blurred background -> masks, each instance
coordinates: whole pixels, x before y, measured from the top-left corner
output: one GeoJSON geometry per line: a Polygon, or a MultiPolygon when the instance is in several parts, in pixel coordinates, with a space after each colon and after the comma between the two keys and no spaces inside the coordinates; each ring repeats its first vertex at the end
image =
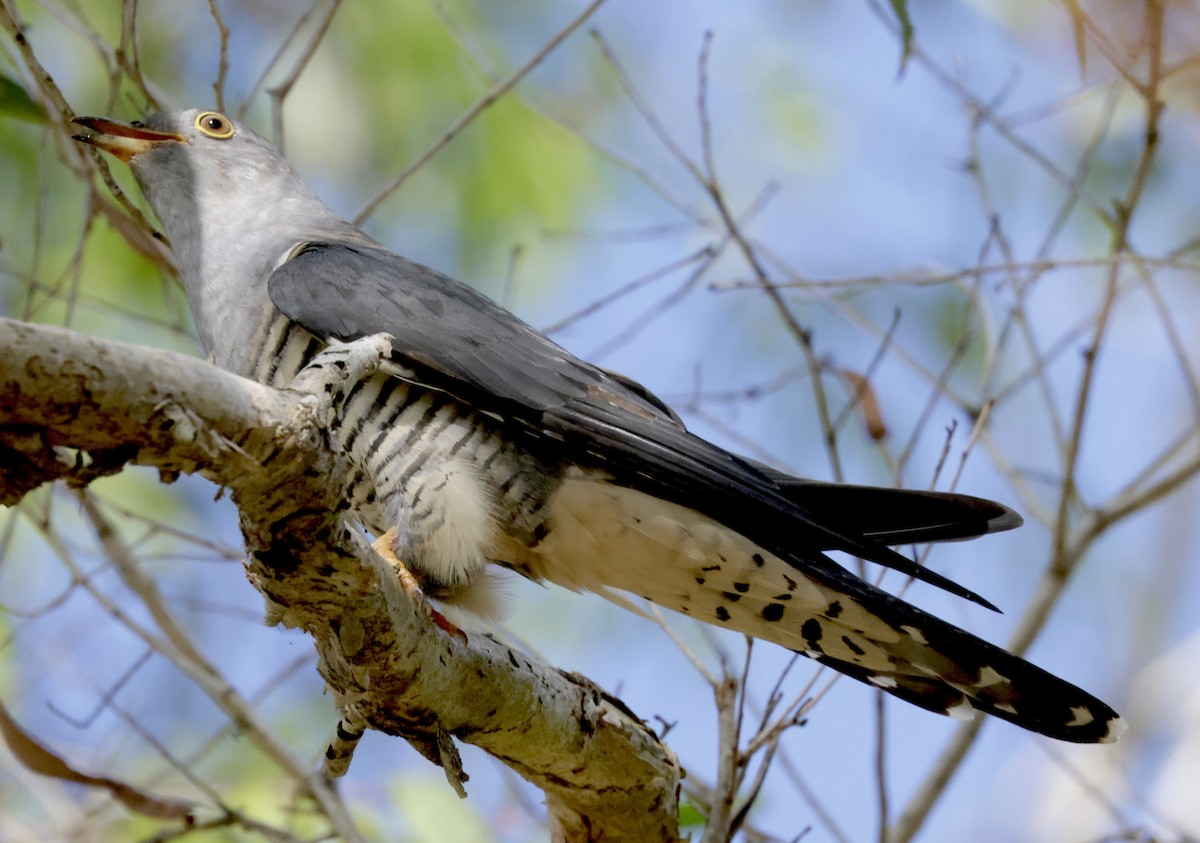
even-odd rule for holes
{"type": "MultiPolygon", "coordinates": [[[[0,0],[7,33],[0,40],[0,314],[197,354],[183,293],[130,225],[52,105],[57,89],[71,112],[133,119],[157,107],[207,106],[237,115],[278,143],[323,199],[394,250],[469,282],[586,359],[634,377],[675,406],[695,433],[784,469],[823,479],[963,491],[1008,502],[1027,518],[1022,530],[932,550],[927,563],[1001,605],[1000,616],[916,584],[906,598],[1085,687],[1123,712],[1131,731],[1116,746],[1065,746],[994,721],[973,731],[839,680],[783,736],[741,834],[748,840],[1182,841],[1200,839],[1200,637],[1196,470],[1200,469],[1200,212],[1200,10],[1194,2],[939,0],[609,1],[394,191],[380,192],[496,84],[533,58],[585,7],[582,3],[401,0],[388,3],[274,0],[0,0]]],[[[42,488],[0,515],[0,700],[25,729],[77,767],[200,801],[221,801],[299,839],[320,839],[323,818],[295,800],[295,784],[165,653],[149,604],[158,599],[303,769],[316,769],[336,720],[305,635],[263,626],[261,597],[245,582],[236,513],[211,483],[135,469],[93,484],[95,514],[66,488],[42,488]],[[110,523],[162,595],[138,593],[97,542],[97,523],[110,523]]],[[[713,691],[692,662],[657,625],[596,599],[513,580],[502,637],[564,669],[581,671],[663,729],[688,772],[684,817],[698,834],[719,751],[713,691]]],[[[368,733],[340,790],[355,822],[372,841],[544,840],[541,795],[487,755],[464,747],[470,799],[459,802],[437,771],[400,740],[368,733]]],[[[171,839],[174,826],[130,815],[106,794],[32,774],[0,745],[0,841],[171,839]]],[[[746,642],[673,616],[668,622],[706,669],[747,675],[745,743],[778,681],[782,698],[806,697],[832,677],[774,647],[746,642]]],[[[186,835],[203,840],[272,840],[267,831],[234,827],[186,835]]],[[[145,208],[127,170],[115,164],[112,175],[134,204],[145,208]]]]}

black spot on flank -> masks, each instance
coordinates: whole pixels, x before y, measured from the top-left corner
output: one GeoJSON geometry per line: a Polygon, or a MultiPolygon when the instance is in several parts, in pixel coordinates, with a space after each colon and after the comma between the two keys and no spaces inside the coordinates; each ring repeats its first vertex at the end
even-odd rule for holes
{"type": "Polygon", "coordinates": [[[787,585],[787,591],[795,591],[797,587],[797,582],[785,574],[783,577],[787,585]]]}
{"type": "Polygon", "coordinates": [[[792,599],[793,595],[789,593],[783,593],[774,596],[773,599],[779,601],[788,601],[792,599]]]}
{"type": "Polygon", "coordinates": [[[705,572],[720,571],[722,567],[718,564],[708,566],[701,568],[701,571],[705,572]]]}
{"type": "Polygon", "coordinates": [[[532,537],[534,541],[534,545],[540,544],[546,537],[548,535],[549,529],[544,521],[535,527],[532,533],[532,537]]]}
{"type": "Polygon", "coordinates": [[[760,553],[756,553],[752,554],[752,559],[754,563],[757,567],[763,567],[765,563],[764,557],[760,553]]]}
{"type": "Polygon", "coordinates": [[[364,502],[367,504],[373,504],[376,500],[376,491],[370,491],[365,495],[364,502]]]}
{"type": "Polygon", "coordinates": [[[814,618],[809,618],[802,626],[800,632],[805,641],[814,649],[823,652],[818,643],[823,636],[823,631],[820,623],[814,618]]]}
{"type": "Polygon", "coordinates": [[[842,613],[843,609],[841,603],[837,601],[832,601],[827,607],[825,613],[826,617],[833,619],[837,618],[842,613]]]}
{"type": "Polygon", "coordinates": [[[842,638],[843,643],[855,654],[859,656],[865,655],[865,651],[857,645],[847,636],[843,635],[842,638]]]}
{"type": "Polygon", "coordinates": [[[730,615],[727,609],[722,606],[718,606],[715,612],[717,619],[724,622],[729,620],[730,615]]]}
{"type": "Polygon", "coordinates": [[[785,607],[781,604],[777,603],[771,603],[764,607],[761,612],[762,618],[767,621],[774,622],[779,621],[783,616],[785,607]]]}
{"type": "Polygon", "coordinates": [[[740,582],[734,582],[733,585],[735,591],[742,593],[746,593],[750,587],[748,583],[740,582]]]}
{"type": "Polygon", "coordinates": [[[690,614],[690,607],[684,603],[680,608],[680,611],[685,614],[690,614]]]}
{"type": "Polygon", "coordinates": [[[695,582],[699,585],[704,585],[706,581],[706,577],[695,576],[695,582]]]}
{"type": "Polygon", "coordinates": [[[742,595],[738,593],[730,592],[726,591],[721,593],[723,597],[730,602],[736,602],[740,599],[742,595]]]}

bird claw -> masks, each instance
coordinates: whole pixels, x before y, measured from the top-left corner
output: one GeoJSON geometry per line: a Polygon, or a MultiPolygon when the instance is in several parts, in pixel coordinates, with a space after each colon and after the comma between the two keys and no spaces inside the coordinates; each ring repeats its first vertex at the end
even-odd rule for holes
{"type": "Polygon", "coordinates": [[[399,559],[395,553],[396,528],[391,528],[372,543],[372,547],[392,568],[402,589],[424,612],[433,624],[448,634],[461,640],[464,644],[469,641],[465,632],[450,621],[429,602],[417,578],[406,564],[399,559]]]}
{"type": "Polygon", "coordinates": [[[390,335],[379,333],[346,342],[332,340],[329,345],[314,355],[296,375],[287,387],[294,391],[328,396],[335,406],[339,405],[353,385],[374,375],[392,351],[392,341],[390,335]]]}

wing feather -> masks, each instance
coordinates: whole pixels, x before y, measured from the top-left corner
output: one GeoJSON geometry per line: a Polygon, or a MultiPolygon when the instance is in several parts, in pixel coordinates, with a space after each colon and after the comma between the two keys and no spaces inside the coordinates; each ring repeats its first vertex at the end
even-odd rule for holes
{"type": "MultiPolygon", "coordinates": [[[[905,573],[992,609],[996,607],[975,593],[893,551],[858,528],[852,511],[828,525],[828,509],[810,511],[780,484],[784,475],[754,464],[690,434],[665,404],[639,383],[585,363],[472,288],[420,264],[375,247],[330,243],[309,243],[293,249],[268,280],[268,292],[277,309],[322,339],[351,340],[382,331],[393,335],[396,363],[414,371],[422,385],[453,395],[475,409],[503,417],[542,451],[557,449],[560,460],[609,473],[618,482],[696,510],[734,528],[805,572],[811,568],[816,549],[840,549],[905,573]]],[[[850,587],[859,580],[831,562],[825,575],[840,578],[850,587]]]]}

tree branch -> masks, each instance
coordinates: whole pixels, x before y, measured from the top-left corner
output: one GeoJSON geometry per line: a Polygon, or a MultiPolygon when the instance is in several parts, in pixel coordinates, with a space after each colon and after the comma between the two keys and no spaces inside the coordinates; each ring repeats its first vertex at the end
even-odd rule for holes
{"type": "Polygon", "coordinates": [[[200,474],[229,489],[239,510],[248,552],[247,575],[268,602],[268,621],[306,630],[317,644],[318,666],[340,710],[375,729],[405,738],[435,764],[454,755],[450,736],[481,747],[544,791],[556,840],[678,840],[677,793],[680,770],[672,752],[622,704],[579,675],[566,674],[478,633],[466,640],[444,633],[404,594],[393,571],[338,515],[345,468],[328,446],[321,420],[328,411],[316,395],[268,388],[178,354],[79,335],[68,330],[0,319],[0,501],[11,506],[39,484],[59,478],[78,486],[132,463],[157,467],[166,481],[183,472],[200,474]]]}

